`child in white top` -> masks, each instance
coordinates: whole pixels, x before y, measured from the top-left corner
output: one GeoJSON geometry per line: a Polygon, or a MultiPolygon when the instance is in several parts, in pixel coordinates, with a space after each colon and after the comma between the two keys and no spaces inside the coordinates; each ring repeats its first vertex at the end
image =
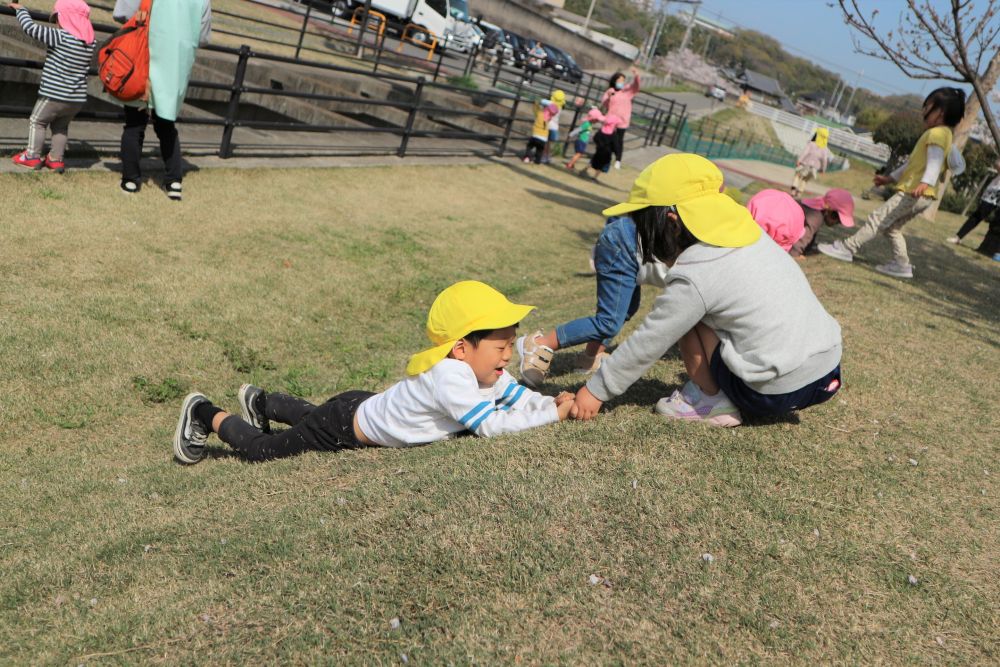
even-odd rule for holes
{"type": "Polygon", "coordinates": [[[534,308],[511,303],[495,289],[477,281],[462,281],[439,293],[428,314],[427,332],[435,346],[410,358],[406,378],[379,394],[362,391],[347,391],[318,406],[295,397],[265,391],[247,384],[237,393],[243,419],[222,411],[200,393],[189,394],[183,402],[174,440],[174,455],[181,462],[191,464],[201,461],[209,433],[213,432],[248,459],[260,460],[292,455],[309,449],[334,450],[364,446],[407,447],[430,443],[467,431],[483,437],[518,431],[564,420],[572,407],[573,394],[565,392],[556,397],[543,396],[518,384],[505,369],[511,358],[517,323],[534,308]],[[271,420],[290,425],[289,429],[271,434],[271,420]]]}

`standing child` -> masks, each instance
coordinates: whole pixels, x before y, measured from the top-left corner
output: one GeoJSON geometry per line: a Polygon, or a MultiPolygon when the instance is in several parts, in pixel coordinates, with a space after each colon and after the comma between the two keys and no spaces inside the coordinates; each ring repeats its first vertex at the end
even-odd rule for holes
{"type": "Polygon", "coordinates": [[[633,66],[629,69],[633,77],[631,82],[626,85],[625,74],[621,72],[616,72],[609,78],[609,88],[603,93],[600,104],[602,110],[608,115],[614,115],[619,119],[611,136],[610,147],[615,156],[615,169],[620,168],[624,147],[624,135],[629,127],[634,97],[640,92],[640,74],[637,67],[633,66]]]}
{"type": "Polygon", "coordinates": [[[596,108],[592,108],[588,112],[583,121],[575,129],[570,132],[570,138],[574,138],[574,154],[571,158],[565,165],[568,169],[573,170],[577,161],[586,153],[592,130],[595,124],[599,124],[603,118],[603,114],[596,108]]]}
{"type": "Polygon", "coordinates": [[[821,252],[837,260],[851,262],[861,246],[870,241],[880,232],[889,238],[893,253],[893,261],[874,267],[881,273],[900,278],[913,278],[913,269],[908,257],[906,243],[901,231],[903,226],[930,206],[938,195],[937,185],[943,172],[952,145],[953,129],[963,117],[965,108],[965,93],[958,88],[944,87],[932,91],[923,102],[922,116],[926,130],[920,137],[906,162],[889,176],[875,175],[874,182],[877,186],[895,182],[896,194],[870,215],[864,227],[844,241],[817,245],[821,252]]]}
{"type": "Polygon", "coordinates": [[[829,129],[820,127],[816,131],[797,159],[791,191],[793,197],[799,197],[806,183],[814,179],[818,173],[824,173],[827,168],[829,159],[831,155],[828,146],[829,129]]]}
{"type": "Polygon", "coordinates": [[[552,100],[544,99],[534,101],[534,122],[532,128],[532,132],[522,157],[523,162],[539,164],[545,151],[548,140],[549,132],[548,126],[549,120],[559,112],[559,108],[552,100]]]}
{"type": "Polygon", "coordinates": [[[1000,159],[993,163],[998,175],[986,186],[976,210],[971,214],[959,230],[956,235],[947,239],[948,242],[957,244],[981,222],[986,221],[990,224],[986,235],[978,248],[977,252],[990,256],[1000,251],[1000,159]]]}
{"type": "Polygon", "coordinates": [[[60,173],[65,171],[64,155],[68,139],[68,126],[87,100],[86,79],[94,46],[94,29],[89,19],[90,7],[82,0],[56,0],[53,15],[60,28],[54,28],[38,25],[32,19],[27,9],[17,3],[10,3],[10,7],[16,10],[16,18],[26,35],[45,44],[47,49],[37,100],[29,120],[29,135],[26,149],[12,158],[15,165],[37,170],[46,167],[60,173]],[[41,157],[47,129],[51,130],[52,137],[49,154],[45,158],[41,157]]]}
{"type": "Polygon", "coordinates": [[[613,155],[616,130],[621,122],[621,118],[613,114],[609,113],[604,116],[600,130],[594,137],[595,150],[588,167],[583,170],[583,175],[590,175],[589,170],[593,169],[592,179],[597,180],[600,174],[609,172],[613,155]]]}
{"type": "Polygon", "coordinates": [[[511,303],[496,290],[477,281],[462,281],[440,292],[429,310],[426,332],[434,346],[410,357],[406,378],[381,393],[350,391],[337,395],[318,407],[296,397],[266,391],[246,384],[237,393],[243,419],[220,410],[201,393],[188,394],[183,403],[173,442],[175,456],[181,463],[194,464],[202,459],[208,435],[212,432],[248,459],[260,460],[292,455],[307,450],[331,451],[364,446],[410,447],[448,438],[463,432],[491,436],[533,428],[565,419],[572,406],[573,395],[565,392],[554,398],[538,394],[518,384],[505,369],[511,357],[517,325],[534,307],[511,303]],[[290,425],[291,429],[270,433],[271,420],[290,425]]]}
{"type": "Polygon", "coordinates": [[[641,250],[643,241],[632,218],[626,214],[608,218],[593,250],[593,263],[596,274],[597,301],[595,314],[564,323],[546,333],[540,330],[519,338],[516,345],[519,356],[519,370],[522,381],[530,387],[536,388],[544,382],[549,372],[554,350],[586,343],[586,348],[576,357],[575,372],[590,373],[597,369],[606,355],[605,349],[639,308],[642,284],[665,287],[666,266],[651,256],[644,256],[641,250]]]}
{"type": "Polygon", "coordinates": [[[552,92],[551,102],[556,105],[557,109],[555,113],[549,118],[547,126],[548,128],[548,134],[546,143],[543,149],[543,154],[541,160],[542,164],[549,164],[551,160],[551,153],[559,139],[559,122],[562,110],[565,104],[565,95],[564,91],[558,89],[552,92]]]}
{"type": "Polygon", "coordinates": [[[666,418],[707,422],[719,426],[737,426],[745,416],[777,416],[829,400],[840,387],[841,334],[839,325],[822,307],[796,263],[758,228],[746,209],[721,192],[723,174],[707,159],[691,154],[671,154],[657,160],[637,177],[627,202],[603,211],[605,215],[630,215],[636,226],[644,261],[660,261],[667,265],[666,286],[643,323],[606,359],[584,388],[577,393],[571,415],[585,420],[594,417],[604,402],[624,392],[677,341],[690,380],[682,388],[657,403],[656,412],[666,418]]]}

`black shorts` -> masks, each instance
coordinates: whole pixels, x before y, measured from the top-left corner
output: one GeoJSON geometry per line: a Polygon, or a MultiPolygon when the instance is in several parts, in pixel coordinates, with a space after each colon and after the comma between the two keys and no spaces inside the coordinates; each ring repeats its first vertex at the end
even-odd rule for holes
{"type": "Polygon", "coordinates": [[[782,394],[763,394],[751,388],[740,378],[732,373],[721,358],[720,347],[716,347],[710,362],[710,369],[713,379],[744,415],[760,417],[781,415],[825,402],[834,396],[841,387],[841,369],[839,363],[834,369],[817,380],[795,391],[782,394]]]}

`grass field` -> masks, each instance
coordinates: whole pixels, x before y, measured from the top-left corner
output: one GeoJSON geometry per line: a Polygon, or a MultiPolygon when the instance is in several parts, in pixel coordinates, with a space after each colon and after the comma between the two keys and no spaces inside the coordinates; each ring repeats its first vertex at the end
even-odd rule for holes
{"type": "MultiPolygon", "coordinates": [[[[318,400],[349,388],[383,389],[401,375],[408,355],[424,347],[424,313],[438,290],[458,279],[481,278],[537,310],[522,326],[547,327],[593,310],[594,280],[586,273],[588,249],[602,226],[599,210],[626,192],[634,173],[612,173],[607,185],[582,181],[559,170],[502,162],[479,166],[192,172],[181,205],[149,186],[132,200],[118,194],[114,174],[0,175],[6,213],[0,221],[0,306],[0,448],[0,556],[0,664],[376,664],[995,663],[1000,655],[998,544],[1000,267],[965,248],[944,245],[958,219],[916,220],[907,229],[917,278],[901,283],[871,270],[889,251],[879,238],[851,266],[813,257],[803,267],[820,299],[843,326],[845,389],[836,400],[787,419],[725,431],[662,422],[650,407],[683,380],[681,361],[671,353],[592,423],[568,423],[492,440],[457,439],[407,451],[378,449],[307,455],[263,464],[245,464],[215,440],[207,461],[185,468],[172,462],[170,444],[181,396],[197,388],[233,410],[238,385],[248,381],[318,400]]],[[[567,353],[558,356],[548,392],[580,385],[567,353]]]]}
{"type": "Polygon", "coordinates": [[[699,128],[703,128],[706,133],[714,133],[721,137],[729,133],[734,138],[738,136],[741,141],[749,141],[780,148],[782,145],[770,121],[739,108],[727,107],[691,123],[693,130],[697,132],[699,128]]]}

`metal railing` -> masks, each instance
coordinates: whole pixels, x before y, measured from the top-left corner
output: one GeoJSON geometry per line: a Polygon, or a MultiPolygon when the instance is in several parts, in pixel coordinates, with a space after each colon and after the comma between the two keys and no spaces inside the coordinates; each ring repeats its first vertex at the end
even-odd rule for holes
{"type": "MultiPolygon", "coordinates": [[[[386,46],[384,31],[372,41],[362,39],[368,31],[360,30],[356,41],[365,44],[361,57],[347,55],[349,66],[266,53],[244,44],[239,49],[213,45],[204,46],[203,50],[235,58],[231,82],[191,80],[189,88],[229,92],[223,118],[179,118],[180,123],[223,127],[217,154],[226,159],[240,152],[233,132],[240,128],[275,131],[338,133],[367,133],[399,136],[394,154],[405,157],[413,137],[471,142],[480,148],[457,146],[455,153],[481,153],[484,147],[502,157],[512,139],[526,138],[532,121],[526,114],[518,115],[524,102],[551,94],[558,86],[565,86],[568,99],[581,99],[569,127],[575,127],[588,105],[598,103],[607,83],[590,73],[571,85],[544,72],[533,74],[499,63],[491,67],[475,49],[458,60],[464,76],[479,76],[480,81],[492,79],[494,90],[483,91],[437,82],[443,74],[458,73],[458,67],[443,68],[444,50],[437,49],[437,62],[430,66],[423,58],[398,54],[386,46]],[[240,118],[240,109],[247,95],[304,99],[360,107],[390,107],[405,114],[405,123],[384,123],[360,127],[350,124],[291,122],[240,118]],[[246,76],[252,61],[286,64],[345,76],[370,78],[393,85],[393,99],[374,99],[358,96],[325,94],[251,85],[246,76]],[[426,98],[431,89],[466,100],[473,98],[478,107],[491,110],[473,110],[441,107],[426,98]],[[496,132],[473,131],[455,124],[464,119],[495,126],[496,132]],[[394,73],[385,69],[386,62],[392,60],[392,68],[407,73],[394,73]],[[409,99],[399,99],[401,92],[409,89],[409,99]]],[[[662,96],[640,94],[633,103],[633,141],[652,128],[674,127],[673,141],[685,115],[685,106],[662,96]]],[[[222,12],[214,13],[297,33],[294,43],[250,36],[254,40],[296,49],[296,53],[319,51],[303,44],[311,19],[312,5],[307,5],[306,14],[299,30],[222,12]]],[[[122,113],[86,110],[76,116],[81,120],[122,121],[122,113]]],[[[0,65],[41,70],[42,61],[0,57],[0,65]]],[[[27,116],[31,108],[2,104],[0,114],[27,116]]],[[[389,151],[384,147],[355,147],[355,154],[383,154],[389,151]]],[[[117,30],[117,26],[94,23],[95,31],[107,33],[117,30]]],[[[11,15],[15,12],[0,5],[0,15],[11,15]]],[[[34,18],[46,21],[47,15],[33,11],[34,18]]],[[[94,4],[95,8],[112,8],[94,4]]]]}

